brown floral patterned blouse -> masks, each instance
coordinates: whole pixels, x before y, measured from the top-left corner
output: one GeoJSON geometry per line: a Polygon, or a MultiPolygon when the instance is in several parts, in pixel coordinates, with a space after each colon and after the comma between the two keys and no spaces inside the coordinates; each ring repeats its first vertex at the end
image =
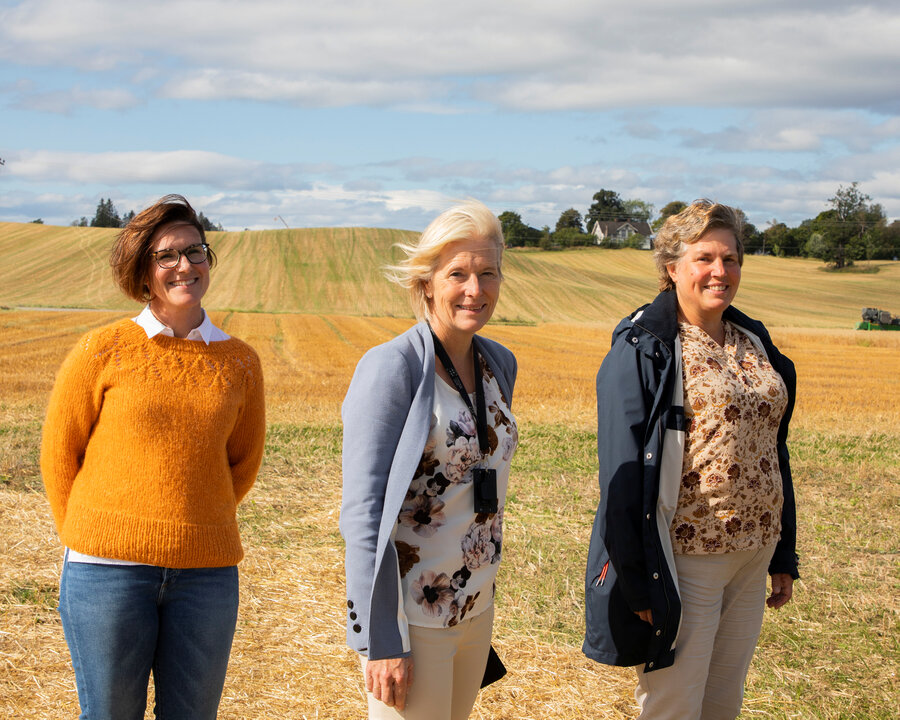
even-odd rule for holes
{"type": "Polygon", "coordinates": [[[725,346],[720,346],[698,326],[679,322],[679,335],[682,347],[685,406],[687,426],[682,476],[677,507],[670,529],[674,552],[681,554],[714,554],[754,549],[776,544],[779,539],[783,498],[776,443],[779,425],[787,404],[787,387],[764,355],[744,332],[725,321],[725,346]]]}

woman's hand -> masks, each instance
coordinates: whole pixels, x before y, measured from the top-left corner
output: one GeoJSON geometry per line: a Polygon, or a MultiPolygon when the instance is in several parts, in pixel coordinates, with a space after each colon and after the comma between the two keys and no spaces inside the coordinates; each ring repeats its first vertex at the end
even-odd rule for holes
{"type": "Polygon", "coordinates": [[[652,625],[653,621],[652,618],[652,612],[650,608],[643,610],[639,611],[635,611],[635,614],[639,616],[641,620],[642,620],[652,625]]]}
{"type": "Polygon", "coordinates": [[[413,682],[413,663],[410,657],[402,657],[368,661],[365,666],[365,677],[366,689],[378,700],[389,706],[401,711],[405,708],[407,694],[413,682]]]}
{"type": "Polygon", "coordinates": [[[771,584],[772,590],[771,595],[767,598],[766,603],[769,608],[776,609],[781,607],[791,600],[792,594],[793,579],[790,574],[784,573],[776,573],[771,575],[771,584]]]}

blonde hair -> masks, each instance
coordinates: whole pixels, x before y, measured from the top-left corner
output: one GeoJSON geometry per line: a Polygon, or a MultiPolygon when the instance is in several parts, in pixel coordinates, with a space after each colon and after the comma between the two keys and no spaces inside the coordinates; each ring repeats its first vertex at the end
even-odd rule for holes
{"type": "Polygon", "coordinates": [[[433,220],[414,243],[399,243],[395,245],[407,256],[395,265],[384,266],[385,277],[408,290],[413,311],[418,320],[430,320],[430,307],[425,292],[425,285],[432,279],[441,253],[448,244],[461,241],[491,241],[497,249],[497,265],[502,279],[502,252],[505,246],[501,225],[496,216],[482,202],[471,199],[447,209],[433,220]]]}
{"type": "Polygon", "coordinates": [[[742,237],[743,224],[740,211],[728,206],[716,203],[707,199],[698,199],[689,205],[679,213],[668,217],[658,232],[654,241],[654,260],[657,268],[660,292],[674,288],[674,283],[668,273],[668,265],[678,262],[686,250],[685,246],[698,242],[707,233],[716,229],[730,230],[735,236],[739,266],[743,264],[744,252],[742,237]]]}

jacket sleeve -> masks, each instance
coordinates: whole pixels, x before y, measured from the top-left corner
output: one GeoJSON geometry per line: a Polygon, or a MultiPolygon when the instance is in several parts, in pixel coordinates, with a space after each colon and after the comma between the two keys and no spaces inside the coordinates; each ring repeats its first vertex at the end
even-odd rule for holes
{"type": "Polygon", "coordinates": [[[605,544],[626,602],[633,612],[651,607],[641,524],[644,501],[644,469],[643,450],[649,414],[648,391],[641,368],[642,355],[640,351],[627,342],[628,333],[622,333],[618,338],[604,360],[597,377],[598,441],[599,478],[603,511],[606,525],[605,544]]]}
{"type": "Polygon", "coordinates": [[[792,361],[774,349],[778,364],[776,368],[785,382],[788,392],[789,402],[778,433],[778,449],[779,468],[782,480],[783,500],[781,534],[769,567],[769,574],[786,573],[795,579],[799,578],[798,566],[799,562],[796,549],[797,520],[795,499],[787,440],[788,428],[796,397],[796,371],[792,361]]]}
{"type": "MultiPolygon", "coordinates": [[[[408,655],[400,647],[396,653],[375,657],[370,651],[370,637],[375,621],[371,616],[374,611],[384,611],[384,620],[388,622],[405,623],[402,613],[385,608],[371,608],[370,604],[376,577],[376,553],[388,480],[395,454],[413,398],[413,383],[410,368],[402,354],[393,348],[379,346],[370,351],[359,362],[342,406],[343,434],[342,468],[343,486],[340,528],[346,544],[345,566],[347,593],[347,642],[356,651],[369,654],[370,659],[408,655]]],[[[400,635],[406,636],[407,628],[400,628],[400,635]]]]}
{"type": "Polygon", "coordinates": [[[266,429],[265,420],[265,405],[263,375],[259,359],[255,352],[251,351],[253,360],[247,372],[247,381],[244,401],[227,442],[227,450],[232,476],[233,485],[236,502],[240,503],[254,484],[263,456],[266,429]]]}
{"type": "Polygon", "coordinates": [[[58,373],[50,399],[43,429],[40,462],[44,486],[58,532],[62,529],[66,514],[68,499],[75,479],[82,466],[87,446],[101,410],[104,395],[100,377],[99,349],[91,334],[81,339],[68,355],[58,373]]]}

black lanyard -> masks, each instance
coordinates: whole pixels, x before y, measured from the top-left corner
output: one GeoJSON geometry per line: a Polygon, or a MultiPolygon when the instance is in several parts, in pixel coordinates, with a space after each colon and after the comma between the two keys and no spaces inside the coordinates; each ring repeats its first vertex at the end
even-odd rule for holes
{"type": "Polygon", "coordinates": [[[447,352],[432,330],[432,335],[436,354],[439,358],[453,383],[475,420],[479,445],[482,454],[485,458],[489,451],[489,446],[487,432],[487,417],[480,361],[475,338],[472,339],[472,347],[475,383],[476,406],[474,409],[466,389],[447,352]]]}

